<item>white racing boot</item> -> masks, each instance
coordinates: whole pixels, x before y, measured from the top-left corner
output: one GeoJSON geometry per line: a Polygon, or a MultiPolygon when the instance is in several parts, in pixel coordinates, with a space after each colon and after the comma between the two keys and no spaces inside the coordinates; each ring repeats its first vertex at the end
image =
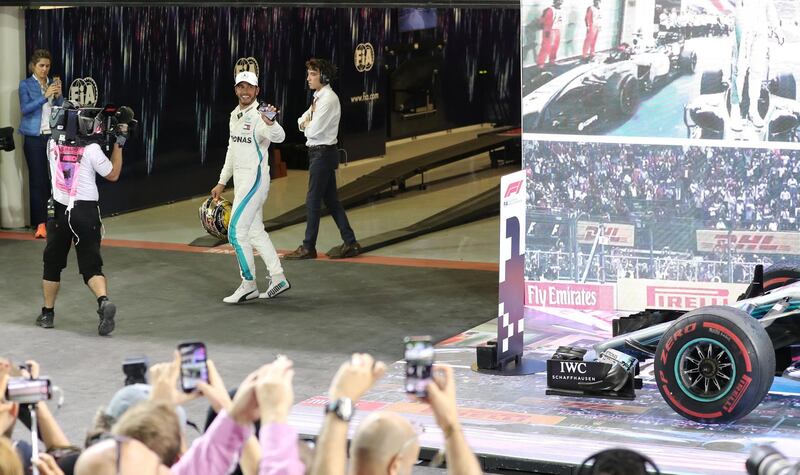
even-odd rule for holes
{"type": "Polygon", "coordinates": [[[256,282],[253,280],[243,280],[240,286],[229,296],[223,298],[223,302],[231,304],[241,303],[258,297],[259,293],[256,282]]]}
{"type": "Polygon", "coordinates": [[[281,275],[271,279],[267,290],[259,295],[259,298],[264,299],[268,299],[273,298],[286,291],[291,288],[290,282],[281,275]]]}

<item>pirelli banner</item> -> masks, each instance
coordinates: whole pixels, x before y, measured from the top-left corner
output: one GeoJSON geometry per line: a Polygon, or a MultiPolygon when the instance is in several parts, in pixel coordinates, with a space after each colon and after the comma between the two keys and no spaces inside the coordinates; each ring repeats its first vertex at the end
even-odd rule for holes
{"type": "Polygon", "coordinates": [[[738,284],[699,282],[669,281],[640,279],[620,279],[616,284],[618,309],[625,311],[640,311],[646,309],[660,309],[689,310],[700,307],[712,305],[728,305],[736,302],[738,296],[746,290],[748,284],[738,284]]]}
{"type": "Polygon", "coordinates": [[[742,253],[771,254],[783,254],[800,255],[800,232],[729,231],[721,230],[697,230],[697,252],[713,252],[731,248],[742,253]]]}
{"type": "Polygon", "coordinates": [[[601,244],[622,247],[634,247],[635,227],[629,224],[609,223],[602,224],[597,222],[578,221],[577,226],[578,243],[583,244],[593,244],[598,237],[600,237],[599,243],[601,244]]]}

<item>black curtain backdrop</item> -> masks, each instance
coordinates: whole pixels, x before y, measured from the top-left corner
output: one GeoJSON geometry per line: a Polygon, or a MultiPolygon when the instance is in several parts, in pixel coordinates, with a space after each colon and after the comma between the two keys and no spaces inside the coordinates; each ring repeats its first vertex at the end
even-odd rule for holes
{"type": "MultiPolygon", "coordinates": [[[[28,56],[35,48],[48,48],[53,54],[52,74],[60,74],[66,87],[78,78],[93,77],[99,88],[98,106],[107,103],[132,106],[140,122],[139,134],[126,147],[122,179],[113,184],[100,180],[102,210],[104,216],[204,194],[215,184],[227,148],[229,112],[237,105],[233,90],[233,69],[238,58],[253,57],[260,63],[261,100],[276,104],[282,110],[279,119],[287,133],[286,143],[280,146],[285,157],[296,156],[305,139],[296,128],[296,119],[310,105],[311,95],[305,84],[305,60],[314,56],[333,60],[339,67],[339,79],[332,83],[342,102],[343,116],[339,134],[351,160],[384,154],[387,135],[387,86],[389,66],[384,53],[388,44],[412,44],[421,33],[398,33],[395,9],[351,8],[84,7],[26,11],[26,45],[28,56]],[[374,63],[370,71],[357,71],[355,49],[368,42],[374,50],[374,63]]],[[[443,120],[435,129],[495,120],[498,113],[519,121],[519,10],[439,9],[438,28],[424,33],[443,43],[443,120]]]]}

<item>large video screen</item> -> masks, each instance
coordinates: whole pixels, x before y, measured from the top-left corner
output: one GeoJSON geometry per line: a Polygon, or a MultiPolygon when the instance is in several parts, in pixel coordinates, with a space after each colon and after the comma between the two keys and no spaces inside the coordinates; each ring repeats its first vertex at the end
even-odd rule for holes
{"type": "Polygon", "coordinates": [[[800,264],[800,148],[797,131],[800,115],[796,88],[800,57],[793,53],[800,45],[800,2],[778,0],[522,0],[522,81],[523,167],[528,171],[526,241],[526,304],[530,307],[639,311],[648,308],[691,309],[706,305],[734,303],[753,277],[756,266],[800,264]]]}
{"type": "Polygon", "coordinates": [[[523,0],[523,123],[527,132],[627,137],[718,140],[758,142],[797,142],[800,122],[800,104],[797,100],[797,75],[800,70],[800,57],[795,53],[800,45],[800,2],[789,0],[647,0],[634,2],[619,0],[523,0]]]}

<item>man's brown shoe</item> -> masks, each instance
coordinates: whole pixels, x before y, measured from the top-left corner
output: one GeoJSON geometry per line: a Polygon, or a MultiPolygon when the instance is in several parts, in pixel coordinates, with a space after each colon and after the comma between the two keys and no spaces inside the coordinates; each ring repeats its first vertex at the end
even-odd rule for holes
{"type": "Polygon", "coordinates": [[[313,259],[317,257],[317,252],[313,249],[310,250],[301,245],[294,251],[283,256],[284,259],[292,260],[313,259]]]}
{"type": "Polygon", "coordinates": [[[361,248],[360,244],[358,242],[354,242],[356,243],[350,244],[343,243],[342,245],[335,247],[328,251],[327,256],[332,259],[347,258],[355,257],[360,254],[361,248]]]}

